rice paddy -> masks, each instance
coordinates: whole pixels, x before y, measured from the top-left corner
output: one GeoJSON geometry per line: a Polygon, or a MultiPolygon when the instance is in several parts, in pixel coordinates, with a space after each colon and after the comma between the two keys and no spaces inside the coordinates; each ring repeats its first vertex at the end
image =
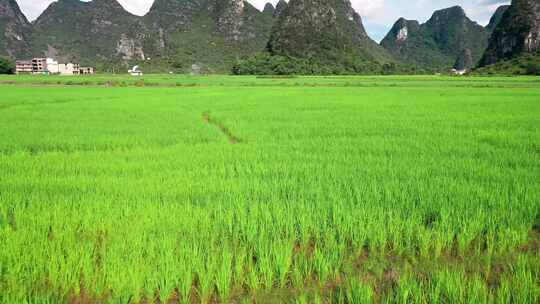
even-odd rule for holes
{"type": "Polygon", "coordinates": [[[361,77],[268,79],[247,77],[147,77],[138,79],[98,76],[86,78],[0,78],[0,275],[0,303],[516,303],[540,303],[540,81],[535,78],[361,77]]]}

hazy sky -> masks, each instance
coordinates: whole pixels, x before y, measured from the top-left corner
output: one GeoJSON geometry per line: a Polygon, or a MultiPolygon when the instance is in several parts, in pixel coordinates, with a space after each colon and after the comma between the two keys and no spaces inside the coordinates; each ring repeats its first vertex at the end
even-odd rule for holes
{"type": "MultiPolygon", "coordinates": [[[[448,7],[456,5],[460,5],[464,8],[471,19],[483,25],[487,23],[495,9],[500,5],[509,3],[511,1],[503,0],[351,0],[355,9],[362,15],[367,30],[372,38],[379,40],[386,34],[396,20],[400,17],[418,20],[422,22],[426,20],[430,17],[434,10],[448,7]]],[[[23,11],[30,20],[34,20],[53,0],[17,0],[23,11]]],[[[143,15],[148,11],[154,0],[118,0],[127,10],[134,14],[143,15]]],[[[247,0],[261,10],[266,2],[271,2],[275,4],[278,0],[247,0]]]]}

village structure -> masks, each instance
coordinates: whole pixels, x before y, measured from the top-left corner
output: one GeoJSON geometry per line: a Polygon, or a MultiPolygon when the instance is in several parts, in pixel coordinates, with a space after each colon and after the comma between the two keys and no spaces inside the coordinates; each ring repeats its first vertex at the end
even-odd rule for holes
{"type": "Polygon", "coordinates": [[[31,60],[16,60],[16,73],[19,74],[47,75],[83,75],[94,74],[94,67],[82,67],[77,63],[61,63],[51,58],[34,58],[31,60]]]}

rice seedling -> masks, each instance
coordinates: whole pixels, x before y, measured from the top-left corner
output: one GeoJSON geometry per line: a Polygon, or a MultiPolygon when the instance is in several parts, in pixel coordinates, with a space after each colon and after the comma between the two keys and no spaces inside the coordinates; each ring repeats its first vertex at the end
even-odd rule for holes
{"type": "Polygon", "coordinates": [[[0,77],[0,245],[0,303],[7,303],[488,303],[538,303],[540,299],[540,212],[538,201],[540,194],[540,129],[540,87],[536,78],[361,77],[298,77],[289,80],[248,77],[178,77],[148,76],[141,82],[118,76],[97,76],[86,79],[21,77],[8,86],[1,83],[14,80],[0,77]],[[84,86],[66,86],[77,81],[84,86]]]}

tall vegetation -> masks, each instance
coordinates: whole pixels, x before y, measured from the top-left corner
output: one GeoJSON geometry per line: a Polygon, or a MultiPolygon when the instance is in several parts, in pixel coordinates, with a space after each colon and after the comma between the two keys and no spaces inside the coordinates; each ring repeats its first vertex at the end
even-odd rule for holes
{"type": "Polygon", "coordinates": [[[533,75],[540,76],[540,51],[535,54],[528,54],[526,53],[509,60],[503,60],[494,64],[479,68],[473,71],[472,73],[478,75],[533,75]]]}
{"type": "Polygon", "coordinates": [[[256,55],[244,58],[238,60],[232,69],[232,74],[237,75],[370,75],[413,74],[424,74],[429,72],[427,70],[394,62],[379,63],[379,62],[360,60],[354,56],[343,56],[339,62],[331,59],[325,60],[317,58],[301,58],[277,55],[271,55],[267,53],[261,53],[256,55]]]}
{"type": "Polygon", "coordinates": [[[15,62],[12,60],[8,58],[0,56],[0,74],[14,74],[15,72],[15,62]]]}
{"type": "MultiPolygon", "coordinates": [[[[540,299],[540,205],[539,90],[536,79],[482,79],[411,77],[343,77],[272,79],[249,77],[185,78],[175,82],[200,82],[201,87],[170,88],[31,87],[22,85],[0,88],[0,264],[0,303],[493,303],[538,303],[540,299]],[[230,133],[241,141],[229,141],[230,133]]],[[[55,76],[45,80],[69,81],[55,76]]]]}

